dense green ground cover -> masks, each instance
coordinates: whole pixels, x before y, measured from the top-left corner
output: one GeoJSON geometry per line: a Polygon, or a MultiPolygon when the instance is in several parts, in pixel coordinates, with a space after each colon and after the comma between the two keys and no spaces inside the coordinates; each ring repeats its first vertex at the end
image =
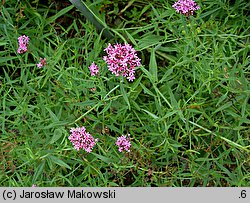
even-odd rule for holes
{"type": "Polygon", "coordinates": [[[34,183],[38,186],[250,186],[249,97],[249,66],[250,32],[249,11],[250,3],[245,0],[230,1],[226,0],[196,0],[201,8],[193,16],[187,17],[177,13],[171,6],[174,2],[165,0],[145,1],[116,1],[100,0],[86,3],[96,16],[110,27],[114,38],[109,40],[97,32],[95,28],[69,1],[7,0],[1,2],[0,15],[0,123],[0,186],[30,186],[34,183]],[[136,49],[143,65],[136,70],[136,79],[132,82],[111,74],[102,58],[108,43],[123,43],[128,42],[136,49]],[[68,139],[71,127],[84,126],[98,141],[92,152],[76,151],[68,139]],[[114,141],[123,134],[131,134],[131,152],[119,153],[114,141]],[[18,43],[17,38],[21,35],[26,35],[30,38],[28,53],[17,54],[18,43]],[[88,68],[94,60],[100,68],[100,75],[91,77],[88,68]],[[47,65],[40,69],[36,67],[40,57],[47,59],[47,65]]]}

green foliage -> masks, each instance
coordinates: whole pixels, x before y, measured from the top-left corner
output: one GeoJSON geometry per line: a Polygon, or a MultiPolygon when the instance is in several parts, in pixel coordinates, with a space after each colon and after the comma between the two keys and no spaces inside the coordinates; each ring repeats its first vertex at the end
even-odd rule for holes
{"type": "Polygon", "coordinates": [[[1,186],[30,186],[34,184],[41,186],[188,186],[250,186],[249,99],[249,48],[249,9],[250,4],[243,0],[233,1],[196,1],[202,7],[194,15],[187,18],[177,13],[171,6],[174,1],[159,0],[155,1],[114,1],[102,0],[93,2],[85,1],[88,8],[103,22],[108,26],[115,37],[111,40],[105,39],[85,17],[67,1],[49,1],[46,6],[38,1],[18,1],[10,0],[1,2],[0,29],[0,99],[0,159],[1,165],[0,182],[1,186]],[[143,65],[136,70],[136,79],[131,83],[120,77],[116,77],[109,72],[102,58],[107,43],[131,43],[137,51],[143,65]],[[68,139],[70,127],[83,126],[99,141],[91,153],[74,150],[68,139]],[[120,153],[115,143],[117,136],[130,133],[132,145],[130,153],[120,153]],[[17,38],[24,34],[30,37],[28,53],[17,54],[18,43],[17,38]],[[93,61],[100,67],[100,74],[96,77],[91,77],[88,67],[93,61]],[[39,70],[36,66],[40,58],[47,57],[47,65],[39,70]]]}

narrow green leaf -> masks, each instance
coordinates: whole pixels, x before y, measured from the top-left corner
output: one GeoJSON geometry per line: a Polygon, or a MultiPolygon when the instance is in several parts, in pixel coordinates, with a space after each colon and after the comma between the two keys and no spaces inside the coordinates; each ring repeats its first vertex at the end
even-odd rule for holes
{"type": "Polygon", "coordinates": [[[217,109],[215,111],[213,114],[214,114],[227,108],[231,106],[232,106],[232,102],[230,101],[221,106],[217,109]]]}
{"type": "Polygon", "coordinates": [[[0,41],[0,46],[4,46],[8,44],[8,42],[6,41],[0,41]]]}
{"type": "Polygon", "coordinates": [[[228,169],[218,162],[216,162],[216,164],[223,172],[224,170],[224,173],[228,175],[230,178],[230,179],[235,180],[236,179],[235,174],[228,170],[228,169]]]}
{"type": "Polygon", "coordinates": [[[36,169],[33,177],[32,182],[35,183],[39,176],[41,176],[42,173],[45,165],[45,160],[42,160],[42,161],[36,169]]]}
{"type": "Polygon", "coordinates": [[[6,8],[2,6],[1,9],[4,19],[5,17],[6,22],[10,24],[11,25],[13,25],[13,21],[11,16],[6,8]]]}
{"type": "Polygon", "coordinates": [[[134,44],[133,45],[137,47],[139,45],[137,43],[131,34],[125,30],[125,32],[130,41],[134,44]]]}
{"type": "Polygon", "coordinates": [[[172,67],[168,69],[165,73],[161,80],[158,82],[162,83],[166,81],[168,81],[168,77],[173,73],[173,68],[172,67]]]}
{"type": "Polygon", "coordinates": [[[54,156],[50,155],[47,157],[54,163],[58,165],[66,168],[71,169],[71,167],[60,159],[54,156]]]}
{"type": "Polygon", "coordinates": [[[113,159],[103,156],[99,154],[97,154],[93,152],[92,153],[92,154],[104,162],[108,164],[113,162],[113,159]]]}
{"type": "Polygon", "coordinates": [[[145,73],[148,79],[153,83],[153,76],[148,70],[143,67],[141,67],[141,69],[143,72],[144,73],[145,73]]]}
{"type": "Polygon", "coordinates": [[[223,101],[227,98],[227,96],[228,92],[226,93],[219,98],[219,100],[216,105],[217,106],[223,101]]]}
{"type": "MultiPolygon", "coordinates": [[[[7,61],[12,60],[18,58],[14,56],[4,56],[6,57],[1,57],[0,60],[0,64],[5,63],[7,63],[7,61]]],[[[1,46],[1,45],[0,44],[0,46],[1,46]]]]}
{"type": "Polygon", "coordinates": [[[97,101],[93,100],[88,100],[86,101],[73,103],[69,104],[72,106],[78,106],[83,107],[96,105],[97,103],[97,101]]]}
{"type": "Polygon", "coordinates": [[[55,114],[51,111],[52,110],[47,107],[44,108],[48,111],[51,118],[53,122],[55,122],[59,121],[59,120],[55,114]]]}
{"type": "Polygon", "coordinates": [[[246,111],[248,105],[248,109],[249,107],[249,102],[248,104],[249,98],[250,97],[246,97],[243,103],[242,102],[241,115],[244,119],[246,111]]]}
{"type": "Polygon", "coordinates": [[[178,102],[177,102],[173,93],[170,87],[168,85],[167,87],[168,93],[170,96],[171,104],[175,109],[179,109],[178,102]]]}
{"type": "Polygon", "coordinates": [[[123,97],[128,106],[129,111],[131,108],[129,100],[126,92],[125,91],[124,86],[121,82],[120,87],[120,89],[123,97]]]}
{"type": "Polygon", "coordinates": [[[218,135],[210,130],[194,122],[190,121],[187,121],[190,123],[204,130],[209,133],[210,133],[219,138],[225,141],[229,144],[235,147],[240,149],[245,150],[248,152],[250,152],[250,150],[247,149],[247,147],[241,146],[241,145],[226,138],[222,136],[218,135]]]}
{"type": "Polygon", "coordinates": [[[69,6],[63,9],[57,13],[53,16],[52,16],[47,19],[46,20],[46,25],[51,24],[49,23],[55,22],[55,20],[63,15],[64,15],[68,12],[73,8],[75,7],[72,5],[70,6],[69,6]]]}
{"type": "Polygon", "coordinates": [[[153,86],[155,90],[163,99],[168,105],[172,110],[173,107],[172,106],[166,98],[160,91],[156,86],[154,83],[153,86]]]}
{"type": "Polygon", "coordinates": [[[69,123],[65,121],[57,121],[55,122],[54,122],[50,124],[49,125],[44,127],[45,126],[38,126],[37,129],[48,129],[53,128],[57,126],[63,126],[69,123]]]}
{"type": "Polygon", "coordinates": [[[106,100],[109,95],[120,86],[118,85],[117,85],[109,91],[104,97],[103,100],[106,100]]]}
{"type": "Polygon", "coordinates": [[[53,136],[50,141],[49,144],[52,144],[62,137],[62,133],[63,135],[62,130],[63,129],[59,128],[55,130],[53,136]]]}
{"type": "Polygon", "coordinates": [[[155,49],[151,49],[151,52],[149,66],[149,71],[150,73],[153,77],[153,82],[159,81],[158,80],[158,73],[157,75],[158,70],[157,65],[155,53],[155,49]]]}
{"type": "Polygon", "coordinates": [[[136,79],[135,83],[134,81],[131,87],[132,90],[135,90],[139,85],[143,76],[142,75],[137,79],[136,79]]]}
{"type": "Polygon", "coordinates": [[[168,92],[170,96],[171,104],[171,105],[174,109],[178,111],[178,114],[183,121],[185,121],[185,120],[182,110],[179,109],[181,109],[176,99],[175,98],[175,97],[170,87],[168,86],[167,85],[168,92]]]}
{"type": "Polygon", "coordinates": [[[176,110],[169,112],[164,115],[161,119],[162,120],[163,120],[170,117],[171,116],[179,112],[176,110]]]}
{"type": "Polygon", "coordinates": [[[157,119],[159,119],[159,117],[152,113],[144,109],[140,109],[142,110],[152,117],[152,118],[157,119]]]}
{"type": "Polygon", "coordinates": [[[159,45],[161,40],[165,39],[164,38],[163,36],[154,35],[150,34],[147,34],[147,35],[140,39],[138,43],[138,46],[139,50],[143,50],[153,46],[159,45]]]}
{"type": "Polygon", "coordinates": [[[147,88],[141,83],[140,86],[143,88],[144,92],[145,93],[150,95],[154,97],[156,96],[147,88]]]}
{"type": "Polygon", "coordinates": [[[109,101],[109,103],[104,105],[104,107],[100,113],[99,112],[100,115],[104,113],[110,109],[112,104],[112,101],[109,101]]]}
{"type": "Polygon", "coordinates": [[[178,60],[177,59],[175,56],[168,54],[165,53],[158,50],[157,49],[156,54],[159,55],[164,58],[174,63],[178,60]]]}
{"type": "Polygon", "coordinates": [[[139,111],[141,110],[140,107],[134,99],[130,101],[132,102],[131,103],[133,107],[139,111]]]}
{"type": "Polygon", "coordinates": [[[178,49],[175,47],[171,47],[171,45],[166,47],[163,46],[159,47],[158,51],[159,49],[159,51],[168,52],[178,52],[178,49]]]}
{"type": "Polygon", "coordinates": [[[207,12],[203,12],[199,17],[200,18],[205,18],[206,16],[210,16],[215,12],[221,8],[219,7],[217,8],[216,8],[212,10],[208,10],[207,12]]]}
{"type": "Polygon", "coordinates": [[[85,3],[80,0],[70,0],[70,1],[85,17],[86,18],[92,23],[93,23],[96,28],[98,31],[102,31],[103,29],[103,34],[106,38],[111,39],[113,39],[114,36],[113,35],[110,31],[109,33],[108,27],[105,22],[104,22],[94,14],[94,13],[85,3]]]}

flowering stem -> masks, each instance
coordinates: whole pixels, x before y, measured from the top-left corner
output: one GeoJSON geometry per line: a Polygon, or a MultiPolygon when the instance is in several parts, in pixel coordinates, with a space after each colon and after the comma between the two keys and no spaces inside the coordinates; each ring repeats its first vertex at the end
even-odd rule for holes
{"type": "Polygon", "coordinates": [[[115,87],[108,92],[108,94],[107,93],[103,99],[105,101],[108,95],[110,94],[121,85],[116,85],[115,87]]]}
{"type": "Polygon", "coordinates": [[[80,158],[83,162],[87,162],[89,160],[85,159],[84,154],[82,154],[82,156],[78,153],[77,153],[80,158]]]}
{"type": "Polygon", "coordinates": [[[111,90],[107,93],[107,95],[105,95],[105,97],[90,109],[74,121],[68,125],[72,125],[80,120],[94,109],[100,105],[103,101],[107,101],[113,98],[116,98],[122,96],[120,95],[119,95],[115,97],[113,97],[109,99],[107,99],[108,95],[110,94],[116,89],[121,86],[119,85],[116,86],[111,90]]]}
{"type": "Polygon", "coordinates": [[[182,14],[181,18],[183,26],[187,35],[190,35],[188,33],[187,22],[186,24],[186,19],[182,14]]]}
{"type": "Polygon", "coordinates": [[[86,112],[78,118],[73,122],[68,125],[72,125],[80,120],[85,116],[99,105],[100,105],[101,102],[98,103],[86,112]]]}

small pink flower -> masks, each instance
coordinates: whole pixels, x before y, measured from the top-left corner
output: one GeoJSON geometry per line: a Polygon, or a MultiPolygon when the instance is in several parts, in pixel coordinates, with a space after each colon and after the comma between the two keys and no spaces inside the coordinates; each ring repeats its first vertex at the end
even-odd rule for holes
{"type": "Polygon", "coordinates": [[[29,42],[29,37],[25,35],[23,35],[19,37],[18,38],[19,47],[17,51],[19,54],[24,53],[28,51],[27,46],[29,42]]]}
{"type": "Polygon", "coordinates": [[[176,9],[177,12],[182,14],[186,16],[193,15],[194,11],[195,11],[199,9],[200,9],[200,5],[199,7],[196,2],[192,0],[179,0],[173,4],[172,7],[176,9]]]}
{"type": "Polygon", "coordinates": [[[40,58],[40,61],[37,65],[38,68],[41,68],[46,65],[46,58],[42,59],[44,58],[40,58]]]}
{"type": "Polygon", "coordinates": [[[35,184],[33,184],[32,187],[37,187],[37,185],[35,184]]]}
{"type": "Polygon", "coordinates": [[[99,68],[94,62],[90,65],[92,66],[89,66],[89,69],[91,73],[91,76],[94,76],[98,74],[99,72],[99,68]]]}
{"type": "Polygon", "coordinates": [[[131,147],[130,138],[130,134],[128,134],[128,136],[123,135],[117,138],[116,144],[119,148],[118,151],[121,152],[124,150],[127,150],[125,151],[130,152],[129,148],[131,147]]]}
{"type": "Polygon", "coordinates": [[[87,152],[90,153],[98,140],[99,139],[94,139],[92,135],[88,132],[87,133],[85,127],[79,127],[77,128],[71,128],[70,133],[71,131],[71,134],[68,138],[72,143],[75,149],[78,151],[82,148],[83,149],[87,152]]]}
{"type": "Polygon", "coordinates": [[[135,78],[134,73],[135,75],[135,68],[140,66],[141,65],[140,61],[142,60],[138,58],[136,51],[131,45],[127,44],[117,44],[113,46],[109,43],[108,46],[104,51],[106,51],[107,55],[103,57],[103,60],[107,63],[108,67],[108,68],[115,76],[119,76],[121,75],[125,77],[130,81],[133,81],[135,78]]]}

